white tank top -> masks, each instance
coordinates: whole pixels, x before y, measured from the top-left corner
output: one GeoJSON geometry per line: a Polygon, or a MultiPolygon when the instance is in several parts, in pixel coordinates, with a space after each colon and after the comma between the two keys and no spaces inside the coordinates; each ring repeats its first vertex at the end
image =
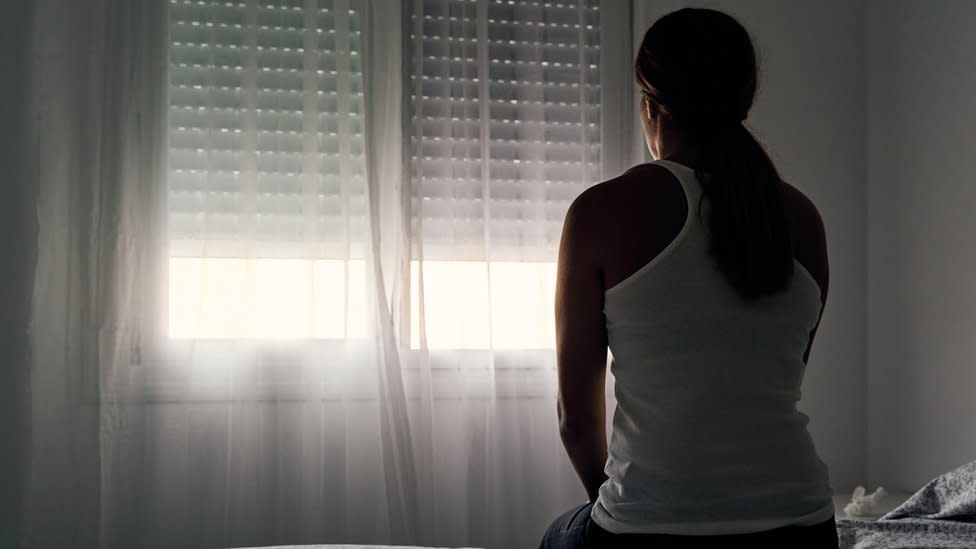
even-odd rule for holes
{"type": "Polygon", "coordinates": [[[796,409],[805,368],[802,358],[821,309],[820,286],[797,260],[789,290],[751,302],[742,300],[708,256],[708,199],[703,202],[701,222],[696,209],[702,190],[692,169],[668,160],[653,162],[670,170],[682,184],[690,209],[679,235],[654,259],[605,292],[605,315],[617,399],[605,472],[609,478],[601,487],[590,514],[596,523],[611,533],[657,533],[683,535],[718,535],[756,532],[791,525],[811,525],[830,519],[834,511],[827,467],[819,458],[806,427],[810,418],[796,409]]]}

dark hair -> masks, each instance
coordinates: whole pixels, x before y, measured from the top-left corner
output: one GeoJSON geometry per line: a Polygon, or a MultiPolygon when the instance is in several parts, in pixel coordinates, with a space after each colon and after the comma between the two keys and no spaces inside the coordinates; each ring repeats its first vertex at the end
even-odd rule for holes
{"type": "MultiPolygon", "coordinates": [[[[672,120],[673,126],[700,149],[696,174],[704,189],[702,199],[709,197],[710,254],[734,288],[747,300],[785,290],[793,273],[793,253],[781,191],[781,178],[763,147],[742,123],[753,103],[757,87],[757,63],[752,41],[746,29],[733,17],[712,9],[685,8],[664,15],[646,31],[635,62],[636,78],[642,94],[672,120]]],[[[700,200],[697,213],[701,218],[700,200]]]]}

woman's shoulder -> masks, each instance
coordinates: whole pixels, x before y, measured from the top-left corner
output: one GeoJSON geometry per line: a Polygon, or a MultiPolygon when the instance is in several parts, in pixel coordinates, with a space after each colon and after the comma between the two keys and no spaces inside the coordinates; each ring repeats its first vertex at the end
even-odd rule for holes
{"type": "Polygon", "coordinates": [[[645,227],[649,219],[662,219],[672,214],[679,200],[684,200],[680,185],[668,170],[660,165],[648,163],[636,166],[617,176],[592,185],[577,196],[570,206],[565,219],[565,225],[578,241],[583,239],[595,255],[603,255],[622,241],[631,241],[626,235],[643,230],[638,227],[645,227]]]}
{"type": "Polygon", "coordinates": [[[637,193],[643,196],[669,183],[673,178],[668,169],[658,164],[650,163],[644,163],[633,166],[618,176],[597,183],[584,190],[573,203],[579,202],[578,209],[598,208],[604,211],[607,206],[621,202],[626,202],[634,198],[637,193]]]}
{"type": "Polygon", "coordinates": [[[782,194],[787,213],[794,253],[795,257],[814,278],[818,283],[824,296],[829,283],[829,268],[826,244],[826,231],[822,217],[814,202],[804,193],[789,183],[782,181],[782,194]]]}
{"type": "Polygon", "coordinates": [[[815,204],[808,196],[796,187],[785,181],[781,181],[783,191],[783,195],[787,202],[787,206],[793,208],[809,220],[815,220],[820,221],[820,213],[815,204]]]}
{"type": "Polygon", "coordinates": [[[814,202],[803,192],[789,183],[782,181],[782,196],[787,213],[793,229],[795,229],[797,238],[805,243],[815,242],[824,237],[825,231],[822,217],[814,202]]]}
{"type": "Polygon", "coordinates": [[[672,209],[679,199],[683,196],[680,185],[667,168],[654,163],[638,164],[617,176],[592,185],[579,194],[570,206],[566,221],[572,220],[577,227],[599,239],[611,238],[624,227],[672,209]]]}

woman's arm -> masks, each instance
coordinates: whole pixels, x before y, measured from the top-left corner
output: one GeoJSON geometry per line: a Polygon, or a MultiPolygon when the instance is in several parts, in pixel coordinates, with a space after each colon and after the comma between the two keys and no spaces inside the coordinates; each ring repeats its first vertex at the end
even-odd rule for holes
{"type": "Polygon", "coordinates": [[[558,257],[555,304],[557,369],[558,373],[558,400],[557,411],[561,440],[590,500],[595,501],[599,487],[607,478],[604,472],[607,455],[605,423],[605,380],[607,353],[607,338],[603,313],[603,275],[597,259],[600,248],[600,236],[593,226],[596,215],[592,188],[579,196],[570,207],[565,218],[558,257]]]}

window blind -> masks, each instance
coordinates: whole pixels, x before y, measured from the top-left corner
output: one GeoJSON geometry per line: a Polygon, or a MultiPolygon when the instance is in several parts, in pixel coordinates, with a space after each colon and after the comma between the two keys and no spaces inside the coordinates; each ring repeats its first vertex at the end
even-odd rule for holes
{"type": "Polygon", "coordinates": [[[412,219],[426,258],[525,261],[554,261],[565,212],[572,200],[600,175],[600,139],[599,0],[547,2],[496,0],[416,0],[411,4],[409,41],[411,120],[412,219]]]}
{"type": "Polygon", "coordinates": [[[278,0],[218,1],[170,0],[170,169],[168,182],[171,256],[328,257],[344,258],[361,256],[366,213],[361,48],[362,8],[358,0],[278,0]]]}

